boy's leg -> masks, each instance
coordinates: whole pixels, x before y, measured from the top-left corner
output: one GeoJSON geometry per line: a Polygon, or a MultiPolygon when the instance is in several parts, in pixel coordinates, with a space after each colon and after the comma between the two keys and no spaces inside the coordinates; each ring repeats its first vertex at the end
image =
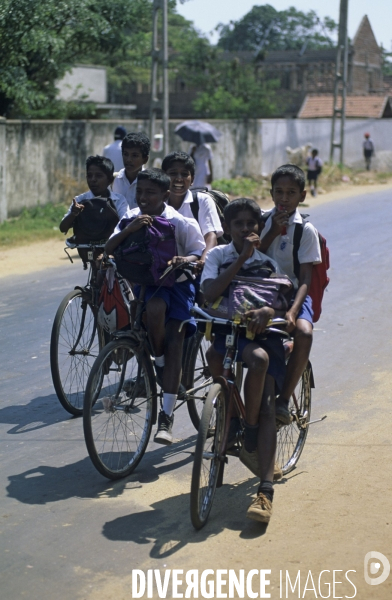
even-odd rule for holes
{"type": "Polygon", "coordinates": [[[278,420],[285,424],[290,424],[291,418],[288,408],[289,400],[293,393],[297,384],[305,369],[309,359],[313,338],[313,328],[311,323],[304,319],[297,319],[294,335],[294,347],[289,359],[287,366],[286,376],[284,382],[279,398],[276,404],[276,415],[278,420]]]}
{"type": "Polygon", "coordinates": [[[247,517],[261,522],[268,523],[272,515],[273,485],[275,456],[276,452],[276,430],[274,405],[275,391],[275,381],[270,375],[266,375],[260,413],[260,421],[258,433],[258,457],[260,477],[260,483],[256,498],[251,504],[247,512],[247,517]]]}
{"type": "Polygon", "coordinates": [[[165,330],[166,304],[162,298],[156,297],[149,299],[146,305],[147,325],[149,339],[155,356],[160,357],[164,355],[165,335],[165,330]]]}

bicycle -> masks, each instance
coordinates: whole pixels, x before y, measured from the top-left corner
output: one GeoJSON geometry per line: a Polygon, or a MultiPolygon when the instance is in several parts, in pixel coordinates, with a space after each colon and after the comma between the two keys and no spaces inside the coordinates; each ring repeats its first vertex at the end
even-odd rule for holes
{"type": "MultiPolygon", "coordinates": [[[[56,313],[52,328],[50,346],[50,362],[53,384],[58,398],[64,409],[74,416],[80,416],[83,411],[84,392],[88,376],[93,363],[104,346],[107,338],[104,331],[97,322],[98,301],[100,288],[97,283],[97,269],[95,261],[95,256],[103,251],[104,243],[88,244],[77,245],[66,242],[68,248],[79,250],[85,271],[89,268],[87,283],[84,287],[77,286],[63,298],[56,313]]],[[[73,261],[65,247],[65,251],[72,263],[73,261]]]]}
{"type": "MultiPolygon", "coordinates": [[[[212,505],[216,488],[222,486],[224,468],[228,455],[239,456],[242,444],[245,413],[240,388],[236,383],[233,371],[240,328],[245,326],[231,321],[212,317],[198,307],[194,307],[193,311],[199,323],[212,323],[212,327],[219,325],[232,332],[226,338],[226,351],[223,375],[214,382],[209,391],[204,406],[196,444],[192,474],[190,500],[191,520],[195,529],[201,529],[207,521],[212,505]],[[228,443],[230,421],[234,413],[240,418],[241,430],[236,436],[235,440],[228,443]]],[[[282,464],[283,475],[289,473],[296,465],[304,446],[310,421],[311,393],[311,369],[310,362],[301,379],[300,386],[300,395],[293,394],[290,403],[292,421],[290,425],[279,427],[277,456],[282,464]],[[285,430],[290,431],[289,436],[284,434],[285,430]]],[[[289,334],[277,328],[286,325],[285,319],[273,319],[267,327],[267,332],[273,332],[289,339],[289,334]]]]}
{"type": "MultiPolygon", "coordinates": [[[[146,286],[142,284],[139,296],[135,301],[136,311],[130,330],[112,333],[111,340],[101,351],[93,365],[87,382],[84,399],[83,418],[84,435],[89,456],[97,470],[108,479],[116,479],[125,477],[132,473],[141,460],[147,447],[153,424],[157,422],[158,396],[151,350],[146,331],[143,326],[142,319],[146,286]]],[[[179,396],[179,400],[175,408],[176,411],[185,403],[194,404],[188,411],[195,413],[196,409],[194,405],[199,396],[212,382],[211,377],[194,384],[179,396]]],[[[192,263],[187,263],[185,270],[197,267],[192,263]]],[[[111,259],[107,259],[108,264],[116,265],[111,259]]],[[[162,277],[169,273],[169,268],[162,277]]]]}

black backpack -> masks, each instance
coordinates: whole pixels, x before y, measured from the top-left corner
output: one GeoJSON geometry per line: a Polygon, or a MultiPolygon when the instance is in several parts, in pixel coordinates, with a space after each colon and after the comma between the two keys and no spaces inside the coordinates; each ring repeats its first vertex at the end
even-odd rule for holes
{"type": "MultiPolygon", "coordinates": [[[[227,195],[222,192],[218,190],[209,190],[206,188],[196,188],[191,190],[192,194],[193,200],[190,207],[194,218],[198,223],[199,207],[198,192],[201,192],[207,195],[214,201],[223,229],[224,217],[223,215],[225,207],[229,204],[230,201],[227,195]]],[[[231,239],[228,234],[224,233],[221,237],[218,238],[218,245],[226,244],[230,243],[231,239]]]]}
{"type": "Polygon", "coordinates": [[[117,211],[111,198],[99,197],[93,197],[95,198],[82,200],[78,203],[84,205],[84,209],[79,213],[73,224],[73,230],[74,234],[68,241],[75,244],[87,244],[91,242],[97,243],[102,241],[104,244],[111,235],[119,221],[119,217],[117,211]]]}

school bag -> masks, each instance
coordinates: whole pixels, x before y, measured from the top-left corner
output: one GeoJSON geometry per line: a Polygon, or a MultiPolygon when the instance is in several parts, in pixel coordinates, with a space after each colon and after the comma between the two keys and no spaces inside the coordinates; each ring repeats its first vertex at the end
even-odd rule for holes
{"type": "MultiPolygon", "coordinates": [[[[156,216],[150,226],[144,226],[135,232],[129,234],[127,238],[115,249],[114,256],[118,272],[125,278],[133,283],[171,287],[176,279],[176,273],[173,271],[162,280],[160,278],[168,267],[168,263],[173,257],[178,256],[174,225],[164,217],[156,216]]],[[[133,217],[129,219],[123,218],[120,223],[121,231],[137,217],[133,217]]]]}
{"type": "MultiPolygon", "coordinates": [[[[230,201],[227,195],[222,192],[218,190],[209,190],[206,188],[196,188],[191,190],[193,200],[190,206],[194,218],[198,223],[199,207],[198,192],[201,192],[207,195],[214,201],[218,214],[220,220],[222,224],[222,228],[223,230],[224,216],[224,208],[228,205],[230,201]]],[[[231,237],[225,233],[218,238],[218,244],[226,244],[230,243],[231,237]]]]}
{"type": "Polygon", "coordinates": [[[131,314],[131,303],[134,298],[131,288],[128,282],[116,272],[113,267],[109,267],[106,271],[105,278],[101,290],[98,305],[97,321],[106,331],[111,332],[117,331],[130,324],[131,314]]]}
{"type": "MultiPolygon", "coordinates": [[[[321,253],[321,264],[313,265],[312,272],[312,278],[310,287],[307,294],[312,298],[313,318],[314,323],[318,321],[321,315],[322,309],[322,303],[324,292],[329,283],[330,279],[327,274],[328,269],[330,268],[329,249],[325,238],[317,231],[321,253]]],[[[302,219],[302,223],[296,223],[295,226],[293,241],[293,250],[294,272],[299,280],[300,265],[298,255],[300,244],[307,215],[301,215],[302,219]]]]}
{"type": "Polygon", "coordinates": [[[68,241],[74,244],[87,244],[91,242],[104,244],[113,232],[119,220],[117,211],[111,198],[99,197],[82,200],[78,203],[84,205],[84,208],[73,222],[73,230],[74,234],[68,241]]]}
{"type": "MultiPolygon", "coordinates": [[[[205,311],[212,316],[228,319],[236,319],[248,311],[268,306],[275,310],[278,316],[284,316],[288,309],[293,285],[288,276],[277,273],[272,262],[263,260],[255,262],[247,268],[245,266],[240,269],[224,293],[212,303],[208,303],[205,311]]],[[[229,266],[228,264],[221,267],[220,272],[229,266]]]]}

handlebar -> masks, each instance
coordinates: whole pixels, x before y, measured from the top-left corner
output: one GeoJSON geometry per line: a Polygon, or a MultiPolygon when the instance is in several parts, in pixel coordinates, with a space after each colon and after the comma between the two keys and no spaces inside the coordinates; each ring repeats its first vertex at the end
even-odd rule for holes
{"type": "Polygon", "coordinates": [[[104,248],[106,242],[103,241],[95,243],[79,244],[75,244],[71,242],[70,243],[68,239],[65,242],[66,246],[71,249],[87,249],[104,248]]]}

